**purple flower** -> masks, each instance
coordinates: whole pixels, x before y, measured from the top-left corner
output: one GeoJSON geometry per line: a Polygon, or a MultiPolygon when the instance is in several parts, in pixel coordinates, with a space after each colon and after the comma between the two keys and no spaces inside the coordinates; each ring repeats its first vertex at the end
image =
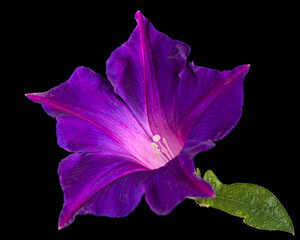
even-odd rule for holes
{"type": "Polygon", "coordinates": [[[195,66],[193,62],[185,64],[191,48],[186,44],[172,39],[156,30],[141,12],[137,12],[136,17],[138,24],[128,41],[114,51],[108,60],[106,73],[109,81],[86,67],[78,67],[68,81],[46,92],[25,94],[30,100],[41,103],[46,112],[57,119],[57,136],[59,146],[73,153],[61,161],[58,171],[61,185],[64,193],[64,204],[59,219],[59,228],[65,227],[72,223],[77,214],[93,214],[98,216],[125,217],[135,209],[144,194],[148,204],[153,211],[161,216],[167,214],[187,197],[214,197],[214,191],[208,183],[194,175],[194,156],[215,146],[214,142],[226,136],[237,123],[241,115],[243,100],[243,80],[249,69],[249,65],[243,65],[229,71],[220,71],[203,67],[195,66]]]}

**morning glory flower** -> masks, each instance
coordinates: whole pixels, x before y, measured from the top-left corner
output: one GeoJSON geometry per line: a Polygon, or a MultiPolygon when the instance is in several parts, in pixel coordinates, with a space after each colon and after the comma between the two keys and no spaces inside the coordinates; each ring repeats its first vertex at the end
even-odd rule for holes
{"type": "Polygon", "coordinates": [[[60,162],[58,171],[60,182],[64,195],[64,204],[60,214],[58,227],[63,228],[72,223],[76,215],[93,214],[98,216],[123,217],[133,212],[143,196],[152,211],[159,215],[169,214],[174,207],[188,197],[214,197],[214,189],[205,181],[195,176],[193,157],[197,154],[215,147],[215,142],[225,137],[237,123],[241,115],[243,100],[243,81],[250,65],[242,65],[228,71],[220,71],[198,66],[192,62],[186,63],[191,48],[185,43],[172,39],[155,29],[150,22],[138,11],[135,16],[138,24],[127,41],[113,52],[107,61],[106,72],[107,80],[99,74],[85,67],[78,67],[66,82],[43,93],[25,94],[29,99],[42,104],[45,111],[57,120],[57,137],[59,146],[72,153],[60,162]]]}

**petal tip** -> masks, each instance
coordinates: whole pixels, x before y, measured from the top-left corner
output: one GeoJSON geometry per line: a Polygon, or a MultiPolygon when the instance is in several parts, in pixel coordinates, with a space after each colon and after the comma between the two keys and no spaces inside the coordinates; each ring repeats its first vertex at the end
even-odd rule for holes
{"type": "Polygon", "coordinates": [[[249,70],[251,65],[249,64],[245,64],[245,71],[248,71],[249,70]]]}
{"type": "Polygon", "coordinates": [[[138,23],[141,23],[144,19],[145,21],[145,18],[141,11],[139,10],[138,10],[135,15],[135,19],[136,19],[138,23]]]}
{"type": "Polygon", "coordinates": [[[62,226],[58,225],[58,230],[61,230],[67,226],[62,226]]]}
{"type": "Polygon", "coordinates": [[[205,180],[203,179],[199,179],[204,182],[201,183],[204,183],[205,188],[204,193],[205,191],[205,198],[215,198],[216,196],[215,192],[211,184],[205,180]]]}
{"type": "Polygon", "coordinates": [[[31,100],[34,100],[36,95],[35,93],[26,93],[25,96],[26,97],[31,100]]]}
{"type": "Polygon", "coordinates": [[[207,194],[206,192],[207,198],[215,198],[216,196],[215,192],[211,186],[210,185],[211,189],[208,189],[208,190],[207,194]]]}
{"type": "Polygon", "coordinates": [[[68,226],[67,222],[59,221],[58,226],[58,230],[60,230],[68,226]]]}
{"type": "Polygon", "coordinates": [[[143,15],[140,10],[138,10],[135,15],[136,20],[137,19],[141,17],[142,15],[143,17],[143,15]]]}
{"type": "Polygon", "coordinates": [[[250,68],[250,64],[243,64],[245,65],[241,65],[241,72],[243,73],[247,73],[248,72],[250,68]]]}
{"type": "Polygon", "coordinates": [[[243,72],[245,75],[249,72],[250,68],[250,64],[245,64],[243,70],[243,72]]]}
{"type": "Polygon", "coordinates": [[[25,97],[30,98],[31,93],[30,95],[30,93],[26,93],[25,95],[24,93],[25,97]]]}
{"type": "Polygon", "coordinates": [[[24,95],[30,100],[34,102],[39,102],[37,101],[41,100],[41,93],[28,93],[24,95]]]}
{"type": "Polygon", "coordinates": [[[59,221],[58,224],[57,228],[59,229],[57,230],[60,230],[64,228],[64,223],[63,225],[61,221],[59,221]]]}

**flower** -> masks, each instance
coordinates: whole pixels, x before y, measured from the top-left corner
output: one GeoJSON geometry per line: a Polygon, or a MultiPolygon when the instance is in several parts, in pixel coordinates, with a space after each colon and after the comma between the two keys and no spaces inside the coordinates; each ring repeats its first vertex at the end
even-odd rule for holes
{"type": "Polygon", "coordinates": [[[57,137],[59,146],[72,153],[60,162],[58,171],[60,181],[64,194],[64,204],[59,219],[59,229],[67,226],[72,223],[76,215],[89,214],[112,217],[125,217],[135,209],[144,194],[147,203],[154,212],[160,215],[168,214],[177,205],[187,197],[214,197],[214,191],[208,183],[194,175],[194,156],[215,146],[214,142],[226,136],[237,123],[241,115],[243,102],[243,81],[250,65],[241,65],[230,71],[220,71],[203,67],[195,66],[193,62],[185,63],[190,51],[189,46],[179,41],[173,40],[164,34],[157,31],[148,20],[138,10],[136,17],[138,24],[132,33],[128,41],[114,51],[108,59],[106,68],[107,80],[100,75],[85,67],[78,67],[66,82],[45,92],[25,94],[30,100],[41,103],[46,113],[57,119],[57,137]]]}

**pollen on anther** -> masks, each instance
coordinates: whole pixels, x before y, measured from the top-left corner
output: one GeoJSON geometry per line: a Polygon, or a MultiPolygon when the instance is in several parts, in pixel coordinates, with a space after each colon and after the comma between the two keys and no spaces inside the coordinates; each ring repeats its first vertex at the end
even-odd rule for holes
{"type": "Polygon", "coordinates": [[[158,149],[158,145],[156,143],[152,142],[151,145],[153,149],[158,149]]]}
{"type": "Polygon", "coordinates": [[[156,142],[160,141],[161,138],[160,135],[157,134],[152,137],[152,138],[154,142],[156,142]]]}

